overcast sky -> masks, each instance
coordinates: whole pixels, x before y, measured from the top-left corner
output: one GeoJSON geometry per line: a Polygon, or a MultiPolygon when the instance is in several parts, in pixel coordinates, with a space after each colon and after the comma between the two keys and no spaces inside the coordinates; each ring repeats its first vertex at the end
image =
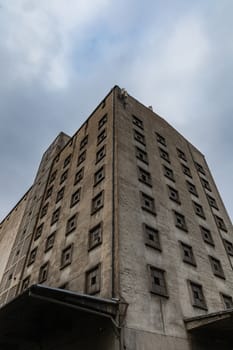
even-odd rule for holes
{"type": "Polygon", "coordinates": [[[128,93],[147,105],[153,105],[154,110],[163,117],[204,153],[211,169],[230,216],[233,217],[233,188],[232,184],[233,164],[232,156],[233,150],[232,128],[233,124],[233,0],[116,0],[0,0],[0,165],[0,221],[27,190],[32,183],[42,154],[60,131],[73,134],[105,95],[116,84],[127,89],[128,93]]]}

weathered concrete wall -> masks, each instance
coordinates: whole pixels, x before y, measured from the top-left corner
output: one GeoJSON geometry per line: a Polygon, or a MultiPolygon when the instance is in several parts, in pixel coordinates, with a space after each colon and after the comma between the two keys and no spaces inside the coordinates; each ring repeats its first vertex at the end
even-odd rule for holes
{"type": "Polygon", "coordinates": [[[16,236],[18,231],[19,226],[23,217],[29,193],[27,193],[18,203],[15,207],[1,223],[0,226],[0,281],[1,281],[11,250],[16,236]]]}
{"type": "Polygon", "coordinates": [[[195,160],[204,167],[208,181],[213,188],[212,195],[219,204],[219,216],[223,217],[228,227],[230,240],[231,226],[212,179],[202,154],[193,147],[173,128],[161,118],[129,96],[125,106],[120,99],[117,104],[118,179],[119,199],[119,242],[120,286],[119,294],[129,305],[126,320],[127,327],[141,334],[141,344],[145,344],[143,349],[155,349],[150,340],[153,333],[156,340],[167,336],[167,349],[174,349],[179,348],[181,342],[184,348],[188,347],[187,335],[182,318],[225,309],[220,293],[232,296],[233,284],[232,268],[228,256],[220,238],[206,195],[206,191],[201,184],[200,176],[194,164],[195,160]],[[152,294],[148,265],[154,266],[165,271],[165,275],[168,293],[168,297],[152,294]],[[207,305],[207,311],[193,306],[193,303],[188,285],[188,279],[202,285],[207,305]],[[142,225],[144,223],[159,230],[162,252],[146,246],[142,225]],[[141,209],[140,190],[155,199],[156,216],[141,209]],[[196,267],[183,262],[179,241],[187,244],[192,247],[196,262],[196,267]],[[226,279],[214,276],[210,263],[208,254],[220,259],[226,279]],[[183,231],[176,227],[173,214],[174,210],[185,216],[188,232],[183,231]],[[210,229],[215,243],[214,247],[208,245],[203,241],[200,230],[200,225],[210,229]],[[146,185],[138,180],[138,165],[151,174],[152,187],[146,185]],[[148,165],[137,159],[135,153],[135,145],[147,152],[149,161],[148,165]],[[168,185],[177,190],[180,198],[180,203],[170,200],[168,194],[168,185]],[[204,219],[195,214],[192,201],[202,205],[206,218],[204,219]],[[163,165],[172,169],[175,177],[175,183],[164,176],[163,165]],[[132,119],[133,114],[144,122],[144,131],[133,124],[132,119]],[[133,132],[134,129],[145,136],[145,145],[135,140],[133,132]],[[191,194],[187,188],[186,179],[196,186],[198,197],[191,194]],[[170,163],[160,157],[159,147],[169,153],[170,163]],[[183,173],[182,164],[188,166],[192,174],[191,179],[183,173]],[[166,139],[166,147],[160,144],[157,140],[156,132],[166,139]],[[182,161],[177,154],[177,147],[185,153],[187,161],[182,161]]]}
{"type": "Polygon", "coordinates": [[[75,134],[53,163],[49,174],[57,173],[53,181],[48,180],[44,193],[52,187],[51,195],[43,198],[41,209],[48,203],[48,211],[42,218],[39,214],[37,228],[43,223],[43,230],[40,238],[32,240],[31,251],[36,248],[37,252],[35,262],[25,268],[23,279],[30,277],[30,284],[38,283],[40,267],[45,263],[49,263],[48,275],[44,283],[53,287],[59,287],[65,284],[67,289],[82,292],[86,292],[86,272],[100,264],[100,290],[95,294],[105,297],[111,297],[112,293],[112,212],[112,159],[113,137],[112,120],[113,96],[111,93],[98,107],[87,121],[75,134]],[[89,250],[89,230],[102,222],[102,242],[93,249],[89,250]],[[65,268],[61,267],[62,250],[71,245],[73,245],[71,262],[65,268]],[[92,199],[103,191],[103,207],[92,214],[92,199]],[[76,227],[69,235],[66,231],[67,221],[75,214],[77,218],[76,227]],[[45,244],[48,237],[56,231],[53,248],[45,252],[45,244]],[[104,166],[104,177],[98,184],[94,185],[94,174],[104,166]],[[72,195],[79,189],[80,191],[80,199],[75,205],[71,206],[72,195]],[[51,224],[52,215],[56,210],[60,210],[59,218],[56,223],[51,224]],[[105,154],[97,163],[96,155],[103,147],[105,154]],[[83,177],[75,184],[75,176],[83,168],[83,177]],[[64,187],[64,193],[62,199],[57,201],[57,194],[64,187]],[[106,115],[107,117],[106,123],[99,127],[99,121],[106,115]],[[85,158],[79,165],[78,158],[85,151],[85,158]],[[102,141],[98,141],[98,137],[105,129],[105,135],[102,141]],[[87,136],[87,143],[80,149],[80,143],[87,136]],[[61,176],[67,170],[67,178],[61,183],[61,176]],[[70,157],[68,164],[64,166],[66,158],[70,157]]]}
{"type": "MultiPolygon", "coordinates": [[[[21,288],[22,276],[26,261],[29,251],[32,237],[38,218],[39,211],[44,194],[45,188],[50,171],[51,164],[55,156],[67,142],[69,138],[66,134],[61,133],[50,146],[43,156],[32,188],[27,194],[27,198],[22,215],[19,218],[13,231],[14,236],[12,240],[12,244],[7,247],[8,260],[0,284],[0,304],[3,304],[9,301],[19,293],[21,288]]],[[[13,220],[11,225],[14,225],[13,220]]]]}

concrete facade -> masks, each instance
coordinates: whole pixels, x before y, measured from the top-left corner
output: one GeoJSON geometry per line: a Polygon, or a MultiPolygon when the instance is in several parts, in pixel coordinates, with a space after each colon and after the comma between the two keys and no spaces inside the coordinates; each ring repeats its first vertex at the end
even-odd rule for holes
{"type": "MultiPolygon", "coordinates": [[[[204,157],[199,151],[163,119],[118,87],[114,87],[72,138],[61,133],[44,155],[34,183],[27,195],[27,201],[23,198],[19,203],[17,217],[12,215],[13,229],[4,220],[1,224],[0,242],[2,278],[0,288],[1,305],[5,304],[32,285],[37,283],[109,299],[118,299],[124,306],[121,316],[120,332],[118,336],[108,330],[106,338],[101,336],[99,348],[136,350],[169,349],[175,350],[206,349],[199,340],[192,340],[185,326],[184,319],[232,308],[233,276],[232,272],[233,246],[232,225],[204,157]]],[[[69,350],[79,347],[85,349],[91,348],[88,338],[70,342],[69,350]]],[[[48,345],[44,345],[46,349],[59,348],[54,344],[63,343],[52,333],[48,345]]],[[[67,341],[65,333],[62,337],[65,345],[67,341]]]]}

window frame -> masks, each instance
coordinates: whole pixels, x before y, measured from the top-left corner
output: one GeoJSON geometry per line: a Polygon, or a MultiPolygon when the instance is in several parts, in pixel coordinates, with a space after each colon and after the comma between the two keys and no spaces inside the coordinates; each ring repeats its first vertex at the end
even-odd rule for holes
{"type": "Polygon", "coordinates": [[[155,203],[154,198],[147,194],[141,191],[140,192],[141,208],[146,211],[152,214],[152,215],[156,215],[155,203]],[[151,210],[149,207],[145,205],[145,200],[149,200],[152,204],[151,206],[150,204],[151,210]]]}
{"type": "Polygon", "coordinates": [[[97,212],[103,208],[104,206],[104,190],[103,190],[98,193],[98,194],[93,197],[95,198],[92,198],[91,207],[91,215],[95,214],[97,212]],[[99,199],[101,199],[101,204],[97,206],[96,207],[95,202],[99,199]]]}
{"type": "Polygon", "coordinates": [[[90,251],[98,246],[102,244],[103,228],[103,223],[102,221],[96,225],[89,230],[88,237],[88,251],[90,251]],[[99,237],[98,241],[94,239],[92,239],[92,236],[97,230],[99,237]]]}
{"type": "Polygon", "coordinates": [[[201,284],[194,282],[190,280],[188,280],[188,282],[190,293],[192,304],[193,307],[205,310],[208,310],[205,297],[203,290],[203,288],[201,284]],[[201,298],[200,300],[200,297],[198,302],[198,299],[194,295],[195,292],[197,292],[201,298]]]}
{"type": "Polygon", "coordinates": [[[200,224],[200,229],[203,241],[208,244],[212,246],[213,248],[215,245],[215,244],[210,230],[207,228],[201,225],[200,224]],[[209,235],[208,236],[208,238],[206,238],[205,234],[209,235]]]}
{"type": "Polygon", "coordinates": [[[73,250],[73,248],[74,244],[72,243],[66,247],[64,249],[63,248],[61,253],[60,270],[61,270],[68,266],[72,264],[73,250]],[[67,253],[69,254],[69,258],[67,260],[65,257],[67,253]]]}
{"type": "Polygon", "coordinates": [[[71,234],[72,232],[76,230],[77,226],[78,213],[76,213],[70,217],[67,221],[66,224],[66,228],[65,235],[67,236],[71,234]]]}
{"type": "Polygon", "coordinates": [[[188,232],[188,229],[185,217],[184,215],[180,213],[175,210],[173,210],[173,214],[175,223],[175,226],[183,231],[188,232]],[[178,219],[181,219],[182,223],[182,224],[178,222],[178,219]]]}
{"type": "Polygon", "coordinates": [[[100,292],[101,290],[101,265],[100,263],[95,266],[87,270],[85,274],[85,290],[86,294],[90,295],[94,295],[100,292]],[[95,272],[97,273],[92,276],[96,278],[96,286],[91,289],[91,285],[92,285],[90,282],[90,287],[88,282],[89,276],[92,278],[91,275],[95,272]]]}
{"type": "Polygon", "coordinates": [[[143,228],[144,238],[145,245],[152,248],[157,250],[161,252],[162,251],[160,239],[160,235],[158,230],[151,226],[145,223],[142,224],[143,228]],[[150,239],[149,236],[152,235],[157,238],[154,239],[150,239]]]}
{"type": "Polygon", "coordinates": [[[164,297],[169,298],[167,285],[166,278],[166,271],[162,269],[152,265],[148,265],[150,280],[150,293],[164,297]],[[155,282],[155,277],[160,281],[157,285],[155,282]],[[156,274],[153,273],[157,273],[157,277],[156,274]]]}
{"type": "Polygon", "coordinates": [[[49,262],[48,261],[42,265],[39,270],[38,283],[40,284],[44,282],[48,279],[49,266],[49,262]]]}
{"type": "Polygon", "coordinates": [[[209,259],[213,274],[217,277],[218,277],[225,280],[225,276],[224,271],[222,267],[221,261],[218,259],[210,255],[209,254],[209,259]],[[217,269],[216,267],[217,265],[217,269]]]}
{"type": "Polygon", "coordinates": [[[144,184],[150,187],[152,187],[152,178],[150,172],[149,172],[143,168],[139,166],[137,167],[138,175],[138,180],[144,184]]]}
{"type": "Polygon", "coordinates": [[[180,248],[182,257],[182,261],[185,263],[186,263],[195,267],[197,266],[195,257],[194,255],[192,246],[189,245],[189,244],[182,242],[184,241],[179,241],[180,248]],[[188,252],[188,256],[184,253],[187,252],[188,252]]]}

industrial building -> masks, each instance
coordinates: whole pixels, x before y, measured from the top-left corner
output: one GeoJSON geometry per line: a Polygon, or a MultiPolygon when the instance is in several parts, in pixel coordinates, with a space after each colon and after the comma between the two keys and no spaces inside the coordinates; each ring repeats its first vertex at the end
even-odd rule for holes
{"type": "Polygon", "coordinates": [[[132,97],[125,90],[115,86],[72,137],[61,132],[43,155],[35,180],[31,187],[0,225],[0,349],[90,350],[173,350],[232,349],[233,313],[233,246],[232,225],[203,154],[162,118],[132,97]]]}

